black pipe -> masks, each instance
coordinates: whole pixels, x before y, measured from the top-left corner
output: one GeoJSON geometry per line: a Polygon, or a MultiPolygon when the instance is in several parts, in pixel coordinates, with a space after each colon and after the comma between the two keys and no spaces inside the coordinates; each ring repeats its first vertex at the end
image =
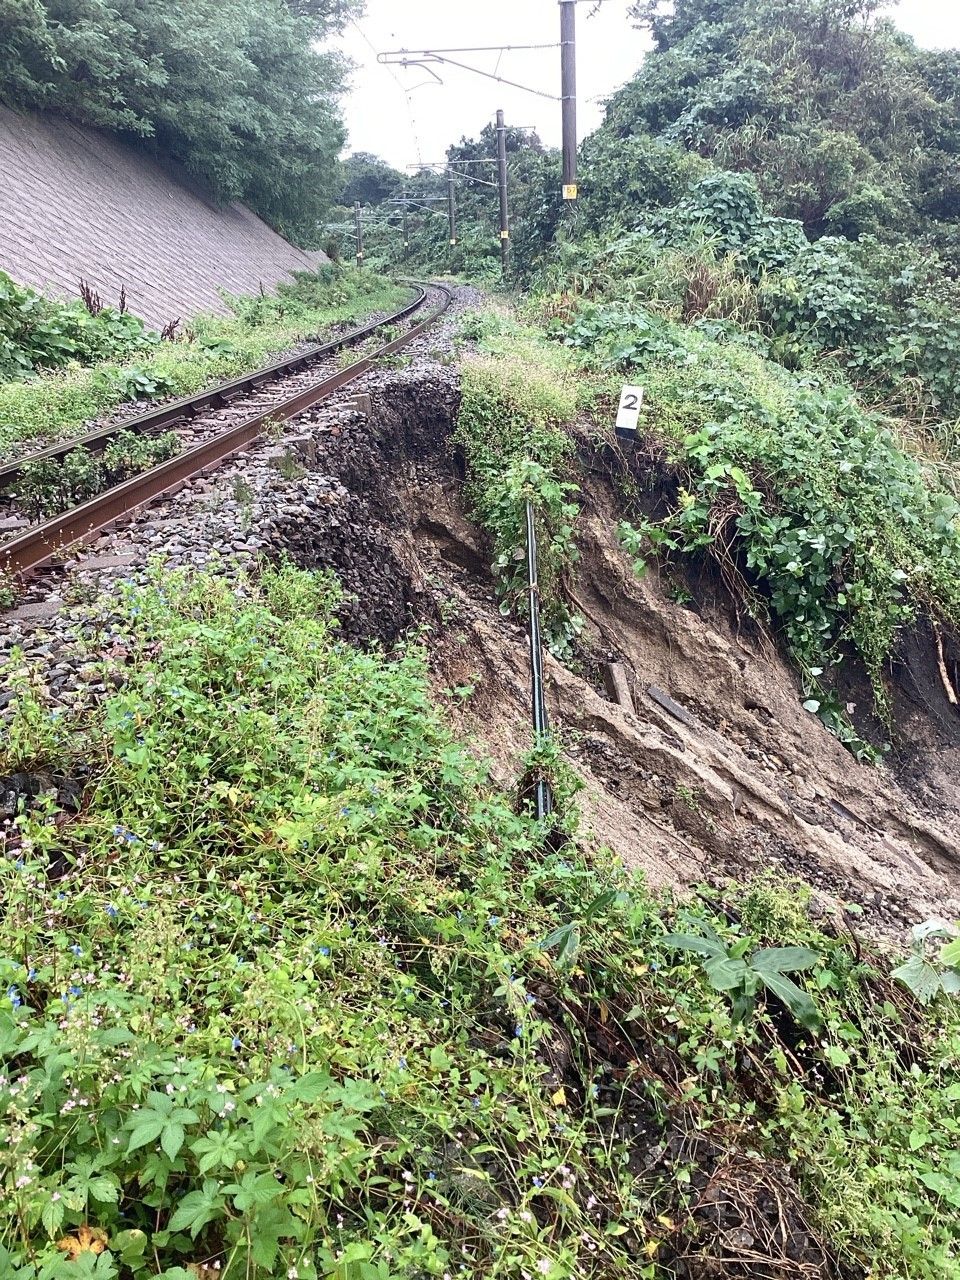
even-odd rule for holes
{"type": "MultiPolygon", "coordinates": [[[[544,694],[543,660],[539,610],[539,593],[535,520],[533,507],[529,499],[526,504],[528,590],[529,610],[529,629],[532,677],[532,715],[536,744],[539,748],[549,738],[549,726],[544,694]]],[[[553,808],[553,800],[548,781],[542,778],[537,778],[535,794],[536,815],[539,821],[549,815],[553,808]]]]}

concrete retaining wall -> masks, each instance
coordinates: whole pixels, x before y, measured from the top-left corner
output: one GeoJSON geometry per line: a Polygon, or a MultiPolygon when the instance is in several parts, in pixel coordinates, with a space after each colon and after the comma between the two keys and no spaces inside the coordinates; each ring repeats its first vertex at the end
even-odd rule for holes
{"type": "Polygon", "coordinates": [[[155,327],[203,311],[225,311],[217,289],[235,294],[256,292],[261,282],[268,290],[297,270],[313,270],[325,257],[296,249],[238,202],[221,209],[200,191],[147,156],[105,134],[51,117],[20,115],[0,106],[0,267],[16,280],[64,296],[77,296],[81,277],[92,285],[106,302],[116,305],[122,285],[126,288],[129,309],[155,327]]]}

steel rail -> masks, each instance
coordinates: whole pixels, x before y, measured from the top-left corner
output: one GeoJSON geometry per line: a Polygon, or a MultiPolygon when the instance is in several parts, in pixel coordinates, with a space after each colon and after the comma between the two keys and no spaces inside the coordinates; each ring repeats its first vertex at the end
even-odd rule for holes
{"type": "Polygon", "coordinates": [[[425,287],[414,284],[415,296],[411,302],[385,319],[362,326],[326,343],[315,345],[295,355],[195,394],[166,404],[121,422],[111,423],[80,436],[59,442],[10,463],[0,465],[0,491],[12,484],[26,465],[42,461],[59,459],[78,448],[96,449],[123,431],[151,432],[188,421],[207,410],[225,407],[234,401],[286,376],[308,369],[315,362],[373,334],[378,329],[406,318],[422,305],[428,295],[425,287]]]}
{"type": "Polygon", "coordinates": [[[377,360],[398,351],[422,334],[446,312],[454,298],[451,288],[438,284],[432,286],[445,294],[445,301],[420,323],[376,351],[292,397],[265,410],[178,455],[114,487],[0,545],[0,571],[11,575],[24,574],[47,565],[75,542],[88,539],[160,497],[182,488],[189,480],[210,471],[258,441],[265,421],[287,421],[336,392],[375,366],[377,360]]]}

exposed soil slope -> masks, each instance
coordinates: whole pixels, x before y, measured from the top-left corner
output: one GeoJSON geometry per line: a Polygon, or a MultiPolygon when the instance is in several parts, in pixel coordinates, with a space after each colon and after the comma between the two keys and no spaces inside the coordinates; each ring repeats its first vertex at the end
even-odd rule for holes
{"type": "MultiPolygon", "coordinates": [[[[960,824],[950,772],[957,757],[956,715],[922,636],[911,640],[912,661],[897,674],[898,754],[881,768],[860,764],[801,706],[794,674],[765,637],[739,629],[734,607],[709,577],[694,586],[692,605],[675,604],[655,574],[639,580],[616,539],[617,501],[601,460],[584,438],[581,457],[583,509],[578,528],[582,556],[571,590],[588,623],[587,643],[577,672],[547,657],[549,707],[586,786],[583,804],[592,835],[657,882],[686,883],[773,867],[801,875],[820,891],[825,905],[860,904],[875,928],[893,932],[926,915],[960,912],[960,824]],[[619,707],[604,692],[602,662],[622,662],[632,687],[634,708],[619,707]]],[[[427,376],[421,367],[385,379],[366,415],[358,413],[337,437],[324,436],[308,465],[327,469],[342,484],[341,500],[317,510],[315,520],[279,522],[271,540],[304,564],[334,568],[352,595],[343,612],[347,636],[391,643],[411,624],[427,624],[438,689],[474,686],[470,698],[450,697],[451,710],[508,782],[529,742],[529,655],[524,629],[500,613],[482,534],[463,511],[461,462],[451,441],[457,403],[455,380],[447,367],[427,376]]]]}

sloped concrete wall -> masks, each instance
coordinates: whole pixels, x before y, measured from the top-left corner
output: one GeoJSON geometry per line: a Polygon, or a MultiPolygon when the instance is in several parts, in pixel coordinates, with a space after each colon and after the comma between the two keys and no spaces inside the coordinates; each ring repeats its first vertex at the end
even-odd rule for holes
{"type": "Polygon", "coordinates": [[[325,257],[296,249],[240,203],[221,208],[151,158],[105,134],[51,117],[16,114],[0,105],[0,268],[16,280],[62,296],[77,296],[81,277],[92,285],[106,302],[116,305],[122,285],[126,290],[129,309],[155,327],[203,311],[225,311],[217,288],[235,294],[255,292],[261,283],[268,289],[290,278],[292,271],[314,269],[325,257]]]}

